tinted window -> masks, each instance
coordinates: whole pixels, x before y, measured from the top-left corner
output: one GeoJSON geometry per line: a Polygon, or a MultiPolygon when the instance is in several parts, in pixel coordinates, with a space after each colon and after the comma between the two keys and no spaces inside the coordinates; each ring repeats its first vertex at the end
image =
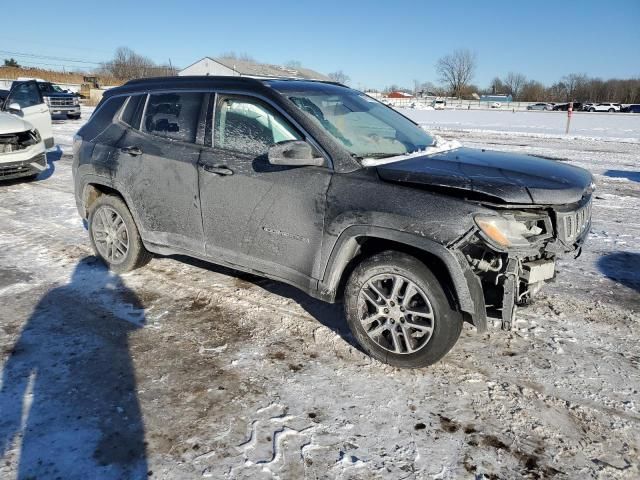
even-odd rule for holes
{"type": "Polygon", "coordinates": [[[113,121],[114,117],[124,103],[127,98],[123,96],[122,96],[105,99],[99,106],[91,117],[88,123],[79,131],[79,135],[83,137],[86,140],[92,140],[105,130],[113,121]]]}
{"type": "Polygon", "coordinates": [[[200,93],[185,92],[181,93],[174,92],[170,93],[153,94],[149,96],[144,116],[143,130],[155,135],[185,142],[195,142],[204,94],[200,93]]]}
{"type": "Polygon", "coordinates": [[[259,156],[267,153],[270,146],[283,141],[300,139],[302,138],[288,123],[283,117],[262,103],[251,99],[233,98],[226,98],[219,102],[215,116],[214,145],[219,148],[259,156]]]}
{"type": "Polygon", "coordinates": [[[29,82],[27,83],[22,83],[15,86],[12,91],[8,100],[8,103],[17,103],[22,109],[43,103],[36,83],[34,82],[29,82]]]}
{"type": "Polygon", "coordinates": [[[129,97],[121,115],[121,120],[125,123],[137,129],[140,125],[140,121],[146,98],[146,95],[137,95],[129,97]]]}

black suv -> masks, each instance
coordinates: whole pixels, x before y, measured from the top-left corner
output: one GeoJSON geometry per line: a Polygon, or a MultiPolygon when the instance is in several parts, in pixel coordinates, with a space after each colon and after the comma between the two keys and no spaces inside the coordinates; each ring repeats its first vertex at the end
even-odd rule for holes
{"type": "Polygon", "coordinates": [[[329,302],[343,300],[348,325],[363,349],[378,360],[402,367],[418,367],[437,362],[456,343],[464,320],[485,331],[489,314],[501,320],[503,328],[510,328],[517,305],[529,303],[545,280],[553,278],[556,255],[579,250],[590,228],[592,177],[587,171],[562,163],[531,156],[470,149],[436,139],[396,111],[359,92],[335,83],[296,80],[225,77],[172,77],[133,81],[108,91],[90,119],[75,138],[73,167],[77,207],[82,218],[87,220],[90,238],[97,254],[117,273],[143,266],[153,254],[184,254],[292,284],[313,296],[329,302]]]}

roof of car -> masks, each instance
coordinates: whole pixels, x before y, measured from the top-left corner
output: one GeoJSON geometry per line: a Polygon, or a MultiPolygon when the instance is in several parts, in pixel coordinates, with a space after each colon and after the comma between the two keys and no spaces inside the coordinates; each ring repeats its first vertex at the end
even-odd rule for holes
{"type": "Polygon", "coordinates": [[[104,95],[109,96],[124,93],[129,93],[154,90],[175,89],[203,89],[215,87],[222,88],[248,88],[266,88],[271,87],[277,90],[283,89],[317,89],[321,86],[345,87],[339,83],[314,80],[306,80],[282,78],[264,78],[229,76],[173,76],[169,77],[156,77],[131,80],[123,85],[109,90],[104,95]]]}

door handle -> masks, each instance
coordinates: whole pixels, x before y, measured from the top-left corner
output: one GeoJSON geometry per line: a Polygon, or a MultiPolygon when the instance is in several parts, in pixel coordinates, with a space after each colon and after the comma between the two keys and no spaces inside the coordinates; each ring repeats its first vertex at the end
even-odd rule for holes
{"type": "Polygon", "coordinates": [[[141,148],[137,146],[128,146],[130,147],[126,147],[120,148],[121,152],[126,153],[132,156],[138,156],[142,154],[143,153],[141,148]]]}
{"type": "Polygon", "coordinates": [[[203,165],[203,169],[208,172],[211,173],[221,176],[226,176],[233,175],[233,171],[230,169],[224,166],[219,166],[203,165]]]}

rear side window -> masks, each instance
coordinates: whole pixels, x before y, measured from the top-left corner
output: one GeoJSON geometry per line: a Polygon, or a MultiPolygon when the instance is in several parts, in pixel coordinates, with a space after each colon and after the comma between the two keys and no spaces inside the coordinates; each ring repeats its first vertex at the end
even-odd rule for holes
{"type": "Polygon", "coordinates": [[[162,137],[185,142],[195,143],[203,100],[205,94],[194,92],[170,92],[170,93],[150,94],[144,114],[142,130],[148,133],[162,137]]]}
{"type": "Polygon", "coordinates": [[[146,98],[146,95],[135,95],[130,97],[129,97],[123,110],[120,119],[125,123],[133,128],[138,129],[140,125],[140,121],[146,98]]]}
{"type": "Polygon", "coordinates": [[[96,110],[86,125],[79,131],[79,135],[88,140],[93,140],[108,127],[112,124],[114,117],[123,105],[127,97],[123,96],[119,96],[106,99],[96,110]]]}

